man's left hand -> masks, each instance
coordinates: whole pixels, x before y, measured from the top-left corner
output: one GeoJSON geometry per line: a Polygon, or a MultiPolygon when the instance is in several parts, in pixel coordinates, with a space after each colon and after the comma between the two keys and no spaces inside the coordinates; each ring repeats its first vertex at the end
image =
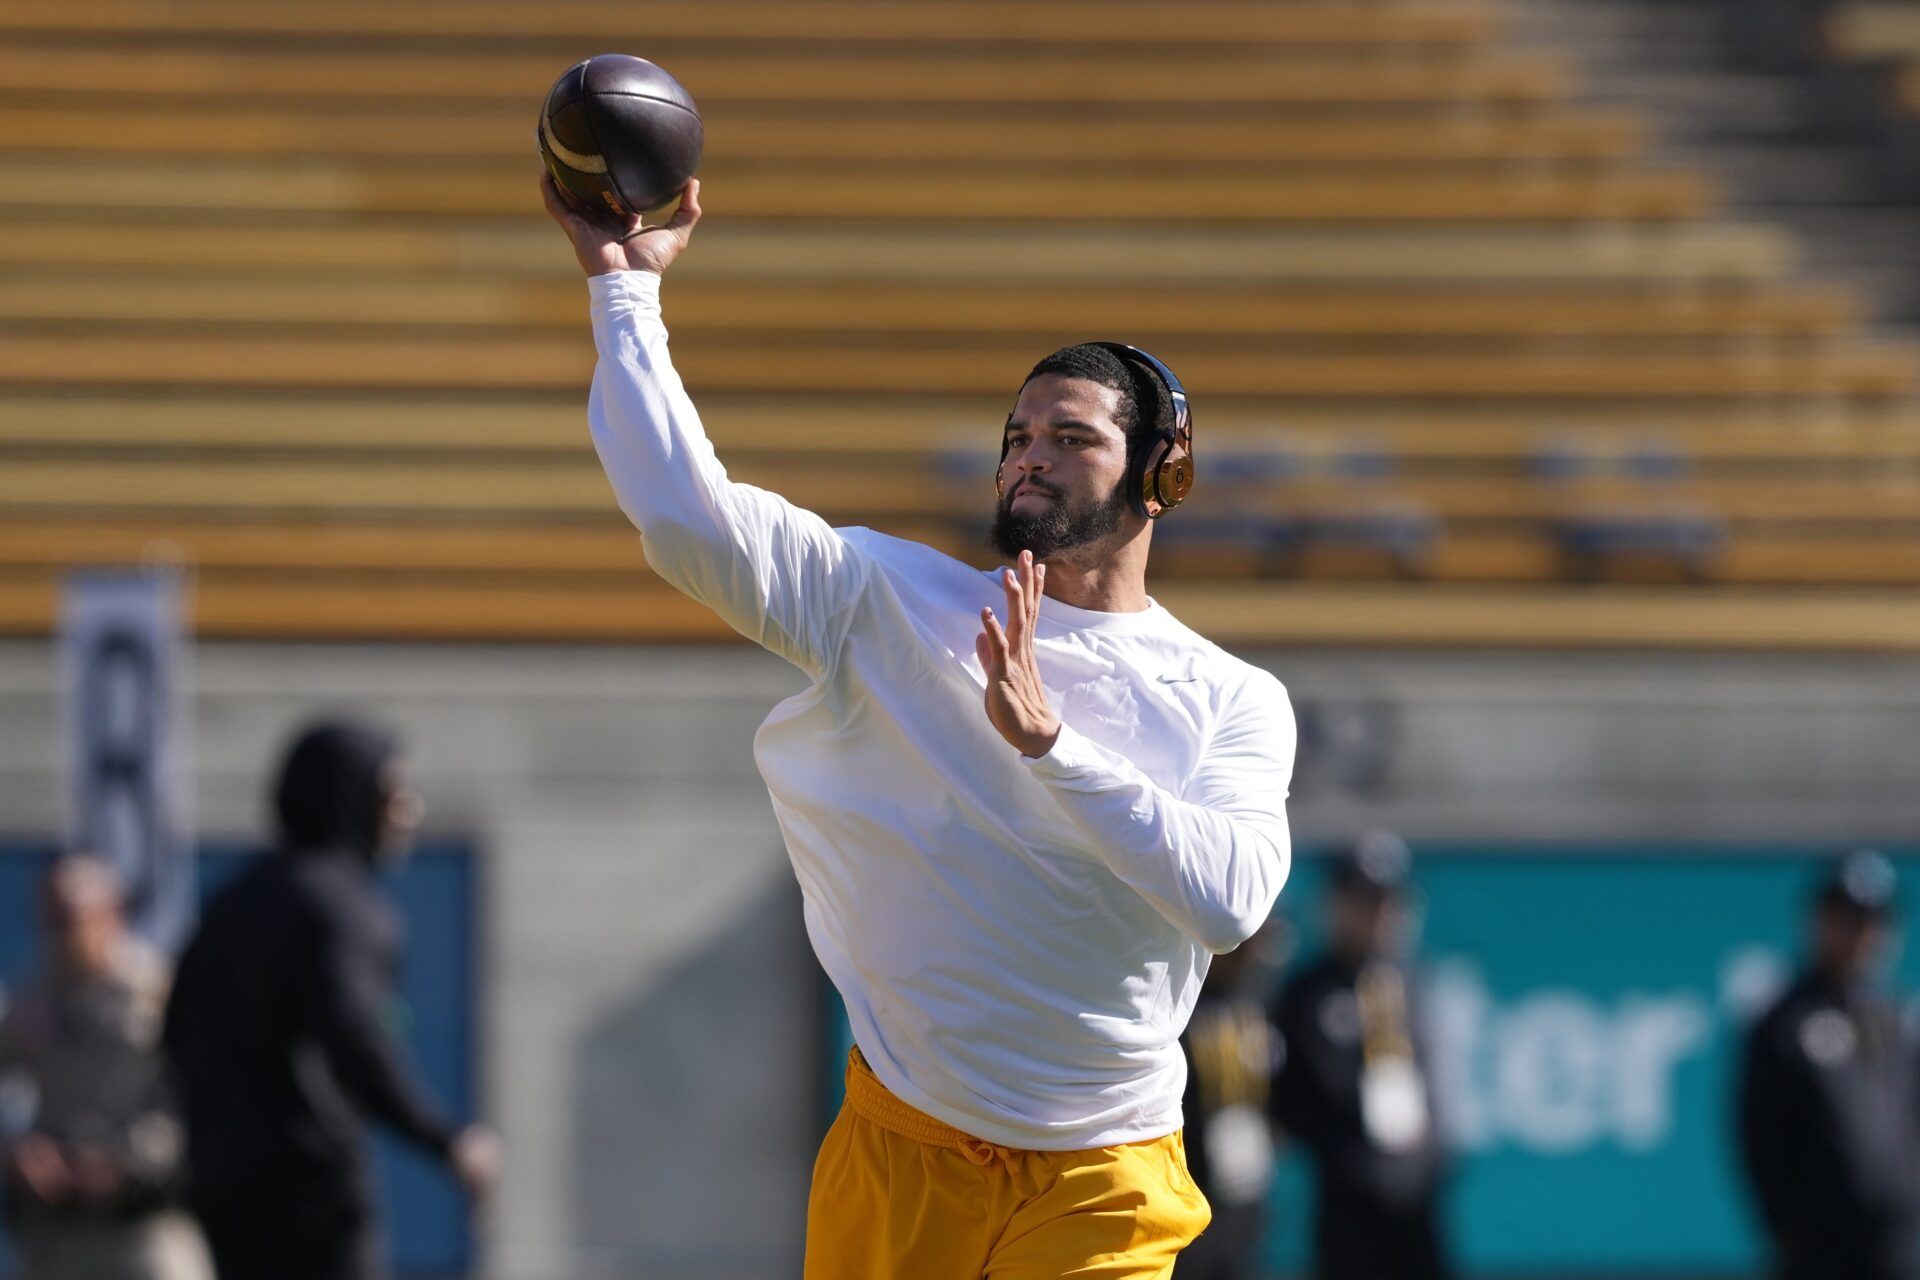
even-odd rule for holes
{"type": "Polygon", "coordinates": [[[1050,752],[1061,730],[1061,722],[1050,706],[1035,660],[1032,638],[1044,585],[1045,565],[1035,563],[1031,552],[1022,551],[1015,569],[1003,571],[1003,583],[1007,596],[1008,620],[1004,630],[990,606],[982,611],[983,632],[976,638],[976,652],[986,676],[985,708],[993,727],[1026,757],[1037,758],[1050,752]]]}

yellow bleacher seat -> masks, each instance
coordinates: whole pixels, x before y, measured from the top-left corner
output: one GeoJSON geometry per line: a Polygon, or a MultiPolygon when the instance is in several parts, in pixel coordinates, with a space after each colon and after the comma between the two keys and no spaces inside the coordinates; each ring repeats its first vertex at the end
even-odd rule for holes
{"type": "MultiPolygon", "coordinates": [[[[850,523],[871,523],[975,559],[990,490],[979,470],[1019,376],[1050,345],[1093,335],[1144,340],[1183,373],[1201,410],[1202,501],[1266,527],[1404,513],[1438,531],[1411,566],[1336,548],[1166,541],[1154,594],[1223,642],[1900,647],[1920,645],[1920,415],[1912,350],[1875,341],[1851,291],[1798,281],[1795,238],[1777,227],[1721,220],[1711,174],[1649,165],[1644,119],[1576,104],[1572,58],[1508,45],[1496,6],[1472,0],[1116,1],[1090,29],[1085,5],[1052,0],[635,1],[353,0],[283,6],[250,0],[12,0],[0,14],[0,631],[45,630],[63,566],[178,556],[197,566],[195,620],[208,634],[319,638],[709,640],[725,628],[653,578],[592,457],[581,408],[593,361],[579,276],[533,193],[534,105],[569,60],[613,46],[658,56],[702,101],[708,222],[668,290],[676,356],[733,471],[850,523]],[[1698,517],[1718,538],[1687,587],[1570,586],[1564,524],[1698,517]],[[1593,465],[1556,479],[1538,460],[1566,444],[1593,465]],[[1234,481],[1231,451],[1286,459],[1234,481]]],[[[1858,6],[1853,39],[1899,44],[1887,6],[1858,6]]]]}

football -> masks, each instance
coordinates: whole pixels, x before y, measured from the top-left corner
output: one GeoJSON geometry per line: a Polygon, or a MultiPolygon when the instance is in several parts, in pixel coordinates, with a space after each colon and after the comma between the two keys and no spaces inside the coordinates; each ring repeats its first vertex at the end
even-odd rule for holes
{"type": "Polygon", "coordinates": [[[693,97],[665,70],[646,59],[620,54],[601,54],[574,65],[558,78],[542,106],[537,133],[540,154],[559,187],[575,204],[623,223],[672,202],[696,171],[702,154],[703,125],[693,97]]]}

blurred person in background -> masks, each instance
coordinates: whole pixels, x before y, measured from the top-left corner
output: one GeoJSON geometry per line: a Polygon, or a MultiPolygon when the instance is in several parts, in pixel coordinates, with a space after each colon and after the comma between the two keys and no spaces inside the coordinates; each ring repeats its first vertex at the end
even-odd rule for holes
{"type": "Polygon", "coordinates": [[[1184,1103],[1189,1169],[1213,1209],[1213,1220],[1205,1232],[1179,1256],[1179,1280],[1243,1280],[1256,1274],[1257,1250],[1268,1225],[1267,1203],[1276,1165],[1276,1146],[1270,1120],[1274,1079],[1283,1061],[1280,1037],[1267,1016],[1264,998],[1286,948],[1284,925],[1274,919],[1238,949],[1213,959],[1182,1042],[1190,1066],[1184,1103]]]}
{"type": "Polygon", "coordinates": [[[397,1030],[404,1016],[396,989],[403,923],[378,882],[377,871],[404,854],[423,811],[395,739],[379,729],[356,723],[323,723],[300,734],[286,758],[273,799],[279,823],[279,853],[259,859],[211,901],[181,964],[165,1030],[187,1123],[191,1203],[203,1224],[221,1280],[364,1280],[386,1274],[366,1127],[375,1121],[440,1158],[470,1193],[484,1192],[496,1173],[497,1143],[483,1128],[455,1129],[426,1095],[407,1060],[397,1030]]]}
{"type": "Polygon", "coordinates": [[[1437,1217],[1446,1164],[1436,1120],[1434,1096],[1421,1039],[1417,991],[1407,970],[1409,849],[1398,836],[1376,831],[1363,836],[1337,858],[1327,894],[1327,952],[1286,983],[1272,1011],[1285,1057],[1274,1089],[1273,1115],[1284,1131],[1304,1146],[1314,1165],[1317,1192],[1314,1243],[1317,1275],[1323,1280],[1433,1280],[1450,1275],[1437,1217]]]}
{"type": "Polygon", "coordinates": [[[30,1128],[8,1141],[5,1156],[7,1224],[28,1280],[205,1280],[211,1273],[203,1242],[177,1200],[182,1160],[181,1130],[167,1100],[159,1039],[169,980],[167,962],[127,930],[121,880],[108,864],[91,856],[69,855],[55,861],[41,885],[39,908],[46,953],[42,969],[0,1018],[0,1076],[22,1078],[38,1101],[30,1128]]]}
{"type": "Polygon", "coordinates": [[[1812,902],[1809,963],[1801,976],[1757,1022],[1749,1036],[1738,1091],[1740,1150],[1783,1280],[1909,1280],[1920,1275],[1920,1050],[1913,1029],[1881,983],[1897,882],[1891,863],[1874,851],[1857,851],[1839,860],[1812,902]]]}

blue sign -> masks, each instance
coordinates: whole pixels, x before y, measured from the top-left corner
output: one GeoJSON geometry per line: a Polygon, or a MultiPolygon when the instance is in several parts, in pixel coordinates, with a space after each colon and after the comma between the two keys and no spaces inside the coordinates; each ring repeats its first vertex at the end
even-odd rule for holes
{"type": "MultiPolygon", "coordinates": [[[[478,891],[476,860],[464,845],[430,841],[384,879],[406,921],[408,935],[402,991],[409,1012],[408,1047],[433,1096],[456,1118],[476,1115],[477,990],[475,970],[478,891]]],[[[473,1262],[472,1234],[464,1198],[436,1163],[384,1135],[376,1141],[385,1221],[393,1265],[400,1276],[445,1277],[468,1274],[473,1262]]],[[[0,844],[0,983],[12,984],[30,976],[38,960],[34,904],[39,880],[55,851],[48,845],[0,844]]],[[[197,879],[208,896],[234,875],[249,855],[232,846],[200,853],[197,879]]]]}
{"type": "Polygon", "coordinates": [[[176,953],[193,921],[195,902],[191,832],[188,823],[188,719],[185,714],[183,616],[184,579],[176,569],[156,568],[121,571],[84,571],[69,575],[64,592],[60,644],[74,824],[69,845],[103,858],[119,870],[126,888],[128,921],[135,930],[168,954],[176,953]]]}

